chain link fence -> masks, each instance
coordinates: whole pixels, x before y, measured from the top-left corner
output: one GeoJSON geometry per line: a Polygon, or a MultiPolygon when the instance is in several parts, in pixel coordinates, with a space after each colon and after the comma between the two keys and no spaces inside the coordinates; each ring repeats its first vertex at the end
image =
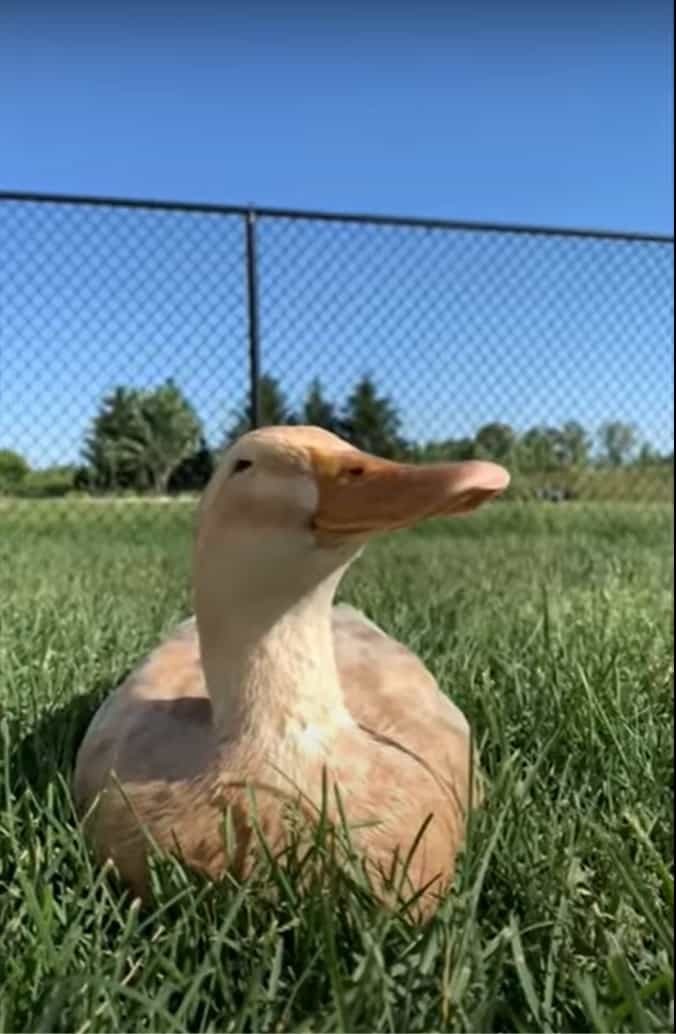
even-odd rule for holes
{"type": "Polygon", "coordinates": [[[43,519],[49,502],[64,515],[90,501],[195,498],[224,443],[253,423],[320,422],[370,450],[417,460],[489,456],[507,464],[513,474],[512,498],[558,501],[572,499],[616,503],[671,501],[673,480],[673,238],[666,238],[201,206],[4,194],[0,200],[0,509],[18,507],[43,519]]]}

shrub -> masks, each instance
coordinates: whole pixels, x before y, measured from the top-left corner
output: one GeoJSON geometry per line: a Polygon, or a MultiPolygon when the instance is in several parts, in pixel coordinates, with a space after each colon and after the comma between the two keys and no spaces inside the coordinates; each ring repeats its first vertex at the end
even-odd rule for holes
{"type": "Polygon", "coordinates": [[[74,490],[74,468],[69,466],[55,466],[29,472],[15,488],[12,494],[24,498],[55,498],[65,496],[74,490]]]}

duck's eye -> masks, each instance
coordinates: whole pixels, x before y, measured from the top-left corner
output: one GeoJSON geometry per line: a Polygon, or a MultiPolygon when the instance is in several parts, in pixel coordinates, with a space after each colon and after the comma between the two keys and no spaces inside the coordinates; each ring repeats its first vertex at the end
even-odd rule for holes
{"type": "Polygon", "coordinates": [[[233,476],[244,471],[252,466],[252,461],[247,460],[243,459],[239,459],[235,463],[231,472],[231,476],[233,476]]]}
{"type": "Polygon", "coordinates": [[[349,468],[348,468],[347,472],[350,477],[356,478],[361,477],[364,473],[364,466],[354,466],[349,468]]]}

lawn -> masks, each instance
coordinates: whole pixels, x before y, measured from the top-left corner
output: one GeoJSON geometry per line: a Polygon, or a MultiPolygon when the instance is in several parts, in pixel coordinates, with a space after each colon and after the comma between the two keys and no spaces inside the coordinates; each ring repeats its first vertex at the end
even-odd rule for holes
{"type": "Polygon", "coordinates": [[[672,1027],[673,965],[671,512],[669,506],[498,503],[471,518],[433,525],[376,542],[349,575],[341,593],[419,653],[473,722],[488,782],[488,802],[473,822],[454,891],[431,924],[416,930],[332,872],[309,891],[270,863],[246,886],[210,886],[169,863],[156,867],[157,907],[140,911],[91,861],[75,827],[68,788],[77,742],[102,696],[189,607],[190,505],[42,503],[7,504],[0,511],[0,694],[3,774],[0,813],[0,1027],[5,1031],[334,1031],[664,1031],[672,1027]]]}

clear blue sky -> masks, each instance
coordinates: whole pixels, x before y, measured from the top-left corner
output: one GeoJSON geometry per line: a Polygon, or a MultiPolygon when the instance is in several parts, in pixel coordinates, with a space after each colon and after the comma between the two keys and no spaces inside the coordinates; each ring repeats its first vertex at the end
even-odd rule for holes
{"type": "Polygon", "coordinates": [[[105,2],[74,4],[66,0],[3,0],[0,42],[1,186],[19,188],[359,210],[672,232],[672,5],[664,0],[599,0],[533,3],[475,0],[438,2],[289,3],[185,4],[105,2]]]}
{"type": "MultiPolygon", "coordinates": [[[[673,233],[673,35],[671,6],[661,0],[547,3],[285,4],[177,4],[71,3],[4,0],[0,22],[0,188],[155,197],[664,232],[673,233]]],[[[404,399],[406,425],[414,434],[464,433],[492,415],[518,424],[576,416],[591,424],[613,414],[635,420],[645,436],[669,445],[671,338],[666,325],[672,259],[650,253],[627,257],[626,275],[606,253],[548,249],[548,269],[520,245],[468,244],[456,260],[445,243],[437,266],[432,239],[399,245],[402,263],[389,267],[390,237],[356,245],[357,233],[338,252],[339,232],[312,238],[290,229],[286,237],[325,264],[331,285],[342,284],[344,295],[331,310],[327,287],[309,292],[307,272],[291,276],[280,234],[270,234],[263,328],[266,363],[294,390],[317,371],[342,394],[367,366],[404,399]],[[437,314],[405,321],[406,302],[435,292],[437,314]],[[356,269],[365,269],[365,295],[345,304],[356,269]],[[480,264],[505,261],[511,292],[495,292],[497,266],[480,264]],[[466,271],[464,303],[455,298],[460,265],[466,271]],[[514,286],[519,268],[531,277],[528,288],[514,286]],[[644,315],[652,291],[652,318],[644,315]]],[[[227,264],[238,257],[238,235],[181,223],[118,222],[108,260],[121,276],[94,261],[111,238],[110,225],[68,217],[66,242],[48,260],[52,230],[12,214],[3,297],[6,315],[0,334],[0,442],[21,447],[37,462],[72,456],[100,391],[123,379],[152,383],[171,373],[186,386],[215,434],[242,391],[242,364],[231,348],[224,371],[212,366],[218,324],[230,327],[243,351],[241,314],[218,299],[214,257],[227,264]],[[129,261],[128,238],[151,251],[139,263],[133,294],[120,270],[129,261]],[[169,272],[155,287],[149,286],[159,253],[169,272]],[[206,282],[214,287],[200,308],[195,296],[206,282]],[[87,279],[66,245],[86,258],[87,279]],[[163,300],[179,315],[174,323],[163,313],[163,300]],[[142,290],[142,321],[133,305],[142,290]],[[200,259],[189,247],[200,239],[200,259]]]]}

